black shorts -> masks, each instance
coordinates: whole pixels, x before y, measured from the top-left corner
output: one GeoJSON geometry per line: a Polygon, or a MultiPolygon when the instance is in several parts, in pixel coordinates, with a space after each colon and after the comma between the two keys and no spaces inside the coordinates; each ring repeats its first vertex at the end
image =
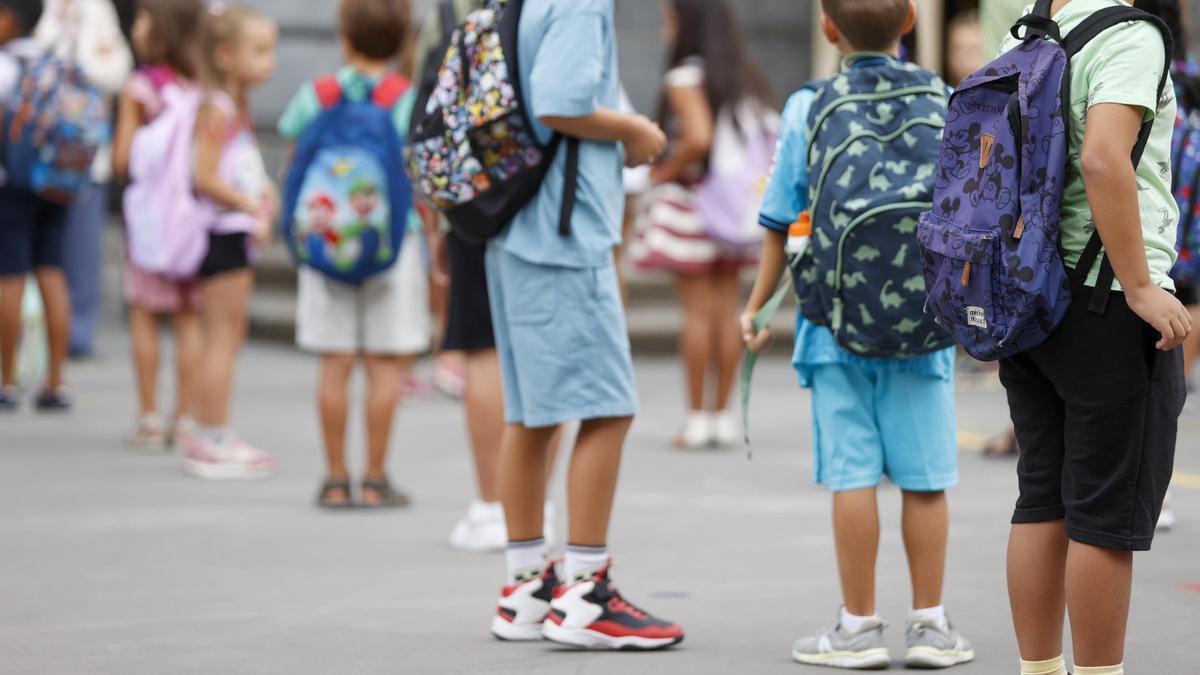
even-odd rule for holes
{"type": "Polygon", "coordinates": [[[478,352],[495,349],[495,340],[486,275],[485,261],[486,245],[467,241],[452,233],[447,235],[446,242],[451,277],[446,335],[442,349],[450,351],[478,352]]]}
{"type": "Polygon", "coordinates": [[[1129,308],[1122,293],[1112,292],[1104,315],[1088,311],[1091,289],[1079,287],[1064,321],[1045,343],[1030,351],[1000,362],[1000,377],[1006,391],[1021,453],[1018,465],[1019,496],[1012,522],[1018,524],[1065,520],[1068,537],[1081,543],[1122,551],[1149,550],[1173,469],[1178,422],[1186,397],[1181,348],[1167,354],[1154,348],[1160,336],[1129,308]]]}
{"type": "Polygon", "coordinates": [[[40,268],[63,268],[65,252],[65,236],[68,207],[43,200],[31,192],[7,187],[0,187],[0,276],[22,276],[40,268]]]}
{"type": "Polygon", "coordinates": [[[233,233],[223,234],[209,233],[209,249],[198,273],[199,278],[206,279],[222,274],[250,268],[247,233],[233,233]]]}

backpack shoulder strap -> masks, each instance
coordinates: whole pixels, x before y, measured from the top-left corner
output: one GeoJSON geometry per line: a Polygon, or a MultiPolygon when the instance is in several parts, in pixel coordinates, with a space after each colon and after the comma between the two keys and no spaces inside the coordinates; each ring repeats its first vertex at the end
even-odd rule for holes
{"type": "Polygon", "coordinates": [[[442,0],[439,4],[439,18],[443,42],[448,43],[456,28],[458,23],[458,18],[455,9],[454,0],[442,0]]]}
{"type": "Polygon", "coordinates": [[[410,80],[400,75],[392,73],[387,75],[376,85],[372,95],[372,102],[377,106],[385,110],[390,111],[410,88],[410,80]]]}
{"type": "Polygon", "coordinates": [[[314,81],[313,86],[319,100],[323,109],[328,110],[332,108],[340,102],[343,94],[342,87],[335,76],[324,76],[314,81]]]}

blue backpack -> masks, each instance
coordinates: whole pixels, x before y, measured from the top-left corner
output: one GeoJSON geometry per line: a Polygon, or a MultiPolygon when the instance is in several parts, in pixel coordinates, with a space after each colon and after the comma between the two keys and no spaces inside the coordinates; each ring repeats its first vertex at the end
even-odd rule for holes
{"type": "MultiPolygon", "coordinates": [[[[1070,61],[1085,45],[1108,29],[1129,21],[1147,21],[1159,28],[1166,39],[1168,59],[1159,82],[1159,101],[1170,69],[1171,35],[1165,24],[1146,12],[1122,5],[1096,11],[1064,37],[1050,15],[1051,0],[1038,0],[1031,14],[1021,19],[1012,30],[1022,43],[964,81],[951,98],[932,209],[921,217],[919,236],[923,249],[930,310],[974,358],[991,361],[1019,354],[1043,343],[1061,322],[1073,299],[1072,285],[1082,283],[1098,259],[1102,261],[1096,289],[1090,300],[1090,312],[1104,313],[1115,275],[1097,231],[1085,248],[1074,273],[1067,272],[1060,248],[1061,201],[1068,174],[1069,141],[1070,61]]],[[[1144,123],[1131,159],[1137,165],[1151,133],[1152,121],[1144,123]]]]}
{"type": "Polygon", "coordinates": [[[310,267],[335,280],[355,286],[394,266],[406,232],[413,196],[403,168],[403,139],[393,126],[392,110],[409,88],[409,81],[397,75],[390,75],[379,81],[368,101],[347,100],[336,77],[324,77],[313,83],[324,110],[299,140],[285,188],[283,234],[296,263],[310,267]]]}
{"type": "Polygon", "coordinates": [[[109,106],[101,91],[86,81],[79,67],[46,52],[30,58],[18,57],[20,75],[15,93],[8,102],[3,112],[3,162],[9,185],[34,192],[43,199],[64,204],[71,203],[79,191],[90,182],[92,164],[100,147],[110,139],[109,106]]]}
{"type": "MultiPolygon", "coordinates": [[[[1200,284],[1200,220],[1197,216],[1200,212],[1200,109],[1186,109],[1182,97],[1177,95],[1179,107],[1173,139],[1172,156],[1173,175],[1172,192],[1176,199],[1180,210],[1180,217],[1177,247],[1179,251],[1179,257],[1171,275],[1179,288],[1194,288],[1200,284]]],[[[1184,78],[1193,79],[1200,77],[1200,66],[1190,59],[1176,62],[1174,74],[1183,76],[1174,78],[1177,88],[1184,78]]]]}
{"type": "Polygon", "coordinates": [[[802,315],[812,323],[829,327],[841,346],[857,356],[879,359],[909,358],[939,350],[952,344],[952,338],[924,312],[925,288],[916,233],[919,214],[930,207],[939,145],[945,120],[947,87],[936,74],[882,55],[814,86],[817,92],[808,123],[809,208],[813,231],[808,253],[791,264],[802,315]]]}

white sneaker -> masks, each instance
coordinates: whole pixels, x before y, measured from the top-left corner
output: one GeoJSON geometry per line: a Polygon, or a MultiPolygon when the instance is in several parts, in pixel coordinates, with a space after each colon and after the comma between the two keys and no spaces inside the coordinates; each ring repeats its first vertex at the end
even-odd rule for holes
{"type": "Polygon", "coordinates": [[[742,434],[737,413],[733,411],[727,410],[712,415],[711,421],[713,441],[718,447],[727,448],[736,446],[742,439],[742,434]]]}
{"type": "Polygon", "coordinates": [[[1160,515],[1156,525],[1156,530],[1160,532],[1169,532],[1173,530],[1177,524],[1177,518],[1170,506],[1170,500],[1169,495],[1164,502],[1160,515]]]}
{"type": "Polygon", "coordinates": [[[456,524],[450,535],[449,541],[453,548],[465,551],[482,553],[503,551],[507,544],[507,533],[503,507],[499,502],[483,502],[475,499],[471,504],[465,517],[456,524]]]}
{"type": "Polygon", "coordinates": [[[679,448],[689,450],[697,450],[710,446],[714,440],[712,417],[707,411],[693,411],[688,415],[683,428],[676,440],[676,444],[679,448]]]}
{"type": "Polygon", "coordinates": [[[492,620],[491,629],[492,634],[499,639],[507,641],[539,641],[543,639],[543,624],[549,611],[551,600],[560,583],[553,562],[549,562],[538,576],[504,587],[499,598],[497,611],[492,620]]]}
{"type": "Polygon", "coordinates": [[[153,452],[161,452],[168,449],[167,438],[160,420],[156,414],[148,414],[140,416],[133,431],[127,439],[126,444],[129,449],[137,451],[153,452]]]}
{"type": "Polygon", "coordinates": [[[185,448],[183,460],[183,471],[194,477],[209,480],[247,480],[271,478],[275,471],[275,461],[272,456],[247,444],[240,440],[231,437],[220,443],[214,443],[196,434],[189,440],[185,448]]]}
{"type": "Polygon", "coordinates": [[[168,433],[167,441],[171,447],[185,448],[188,444],[197,434],[198,428],[195,422],[192,418],[184,416],[177,418],[173,421],[168,433]]]}

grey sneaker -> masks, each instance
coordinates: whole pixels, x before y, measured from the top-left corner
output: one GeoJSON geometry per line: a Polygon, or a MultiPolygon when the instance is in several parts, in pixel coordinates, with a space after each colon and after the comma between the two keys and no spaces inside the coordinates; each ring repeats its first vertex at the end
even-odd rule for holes
{"type": "Polygon", "coordinates": [[[840,611],[839,623],[813,636],[798,640],[793,647],[793,659],[799,663],[837,668],[869,670],[889,668],[891,659],[883,637],[885,625],[882,621],[875,621],[868,624],[856,633],[849,633],[840,624],[840,611]]]}
{"type": "Polygon", "coordinates": [[[947,620],[947,627],[943,629],[935,625],[919,621],[909,623],[906,634],[907,648],[904,661],[907,668],[935,669],[946,668],[970,662],[975,659],[975,653],[968,641],[947,620]]]}

